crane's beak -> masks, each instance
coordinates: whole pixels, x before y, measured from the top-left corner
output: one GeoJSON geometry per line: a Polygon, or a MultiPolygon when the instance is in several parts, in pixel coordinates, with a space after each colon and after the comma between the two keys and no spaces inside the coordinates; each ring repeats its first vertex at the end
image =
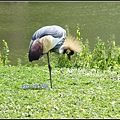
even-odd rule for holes
{"type": "Polygon", "coordinates": [[[71,60],[71,55],[75,54],[74,53],[74,51],[70,51],[69,54],[67,54],[69,60],[71,60]]]}
{"type": "Polygon", "coordinates": [[[69,60],[71,60],[71,55],[69,54],[67,54],[69,60]]]}
{"type": "Polygon", "coordinates": [[[29,51],[28,57],[30,62],[32,62],[34,60],[38,60],[43,54],[43,48],[42,43],[40,43],[39,39],[36,39],[36,40],[32,42],[30,46],[29,51]]]}

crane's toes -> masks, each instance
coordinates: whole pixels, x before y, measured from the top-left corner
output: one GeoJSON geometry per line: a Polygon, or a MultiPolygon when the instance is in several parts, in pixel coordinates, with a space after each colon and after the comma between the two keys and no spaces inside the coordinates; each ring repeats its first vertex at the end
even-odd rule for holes
{"type": "Polygon", "coordinates": [[[55,90],[52,88],[50,88],[50,90],[55,90]]]}

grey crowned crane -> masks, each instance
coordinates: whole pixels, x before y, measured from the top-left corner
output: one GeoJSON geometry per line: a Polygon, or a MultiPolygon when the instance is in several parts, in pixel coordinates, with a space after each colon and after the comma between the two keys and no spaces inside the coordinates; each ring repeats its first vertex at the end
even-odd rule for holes
{"type": "Polygon", "coordinates": [[[34,61],[32,60],[37,60],[45,54],[47,54],[48,64],[49,71],[50,77],[50,84],[52,89],[52,83],[51,70],[52,68],[50,64],[49,52],[56,52],[60,54],[67,54],[67,55],[70,61],[70,56],[74,54],[74,52],[81,52],[82,48],[80,44],[80,41],[76,40],[74,37],[70,36],[66,37],[66,30],[59,26],[55,25],[50,25],[52,26],[45,26],[39,29],[33,34],[30,44],[29,48],[29,52],[28,57],[30,62],[34,61]]]}

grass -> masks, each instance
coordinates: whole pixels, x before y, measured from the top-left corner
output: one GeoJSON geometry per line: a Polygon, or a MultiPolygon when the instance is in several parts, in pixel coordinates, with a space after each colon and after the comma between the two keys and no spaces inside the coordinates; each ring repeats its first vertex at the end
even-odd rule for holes
{"type": "Polygon", "coordinates": [[[0,118],[120,118],[120,93],[119,95],[120,89],[120,71],[114,71],[106,70],[104,71],[92,69],[68,68],[63,68],[53,67],[52,70],[53,86],[53,90],[50,90],[49,74],[47,66],[37,66],[37,65],[26,67],[28,66],[17,66],[0,66],[0,91],[1,95],[0,100],[0,118]],[[49,87],[41,89],[41,85],[45,84],[49,87]]]}

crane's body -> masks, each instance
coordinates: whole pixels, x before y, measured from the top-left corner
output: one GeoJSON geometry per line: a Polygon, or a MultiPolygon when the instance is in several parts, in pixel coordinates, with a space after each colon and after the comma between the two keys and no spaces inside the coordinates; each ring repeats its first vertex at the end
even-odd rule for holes
{"type": "Polygon", "coordinates": [[[29,49],[29,53],[28,58],[29,56],[29,61],[32,62],[33,60],[37,60],[45,54],[47,54],[48,60],[48,66],[50,75],[50,79],[51,87],[52,88],[51,70],[51,69],[49,57],[49,51],[56,52],[61,54],[65,54],[65,53],[67,54],[69,59],[70,59],[70,56],[74,54],[74,50],[76,52],[80,52],[82,50],[80,45],[79,42],[72,37],[66,37],[66,33],[65,29],[62,28],[62,27],[55,25],[51,25],[53,26],[46,26],[39,29],[33,34],[30,44],[29,49]],[[69,48],[70,52],[68,54],[67,51],[69,48]]]}
{"type": "Polygon", "coordinates": [[[60,38],[64,37],[65,38],[66,37],[66,33],[65,29],[62,28],[62,27],[55,25],[51,25],[53,26],[45,26],[39,29],[33,34],[32,39],[33,40],[37,40],[35,39],[43,37],[49,35],[50,35],[56,38],[60,38]]]}
{"type": "Polygon", "coordinates": [[[29,53],[29,61],[38,60],[40,56],[38,56],[38,51],[37,53],[35,49],[39,49],[37,48],[38,46],[38,40],[40,44],[41,43],[43,48],[43,52],[42,52],[41,56],[49,51],[58,52],[59,54],[59,49],[62,45],[66,37],[66,32],[62,27],[55,25],[51,25],[53,26],[46,26],[39,29],[33,34],[30,44],[30,47],[28,48],[31,48],[31,46],[34,47],[33,52],[32,50],[30,55],[29,53]]]}

